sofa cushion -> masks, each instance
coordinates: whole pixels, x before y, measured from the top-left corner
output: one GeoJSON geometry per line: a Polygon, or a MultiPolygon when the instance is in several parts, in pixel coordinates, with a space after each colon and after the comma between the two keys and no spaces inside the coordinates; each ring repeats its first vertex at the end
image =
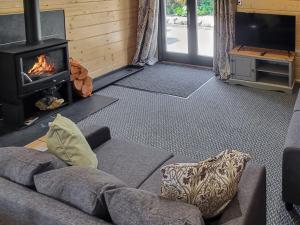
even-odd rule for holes
{"type": "Polygon", "coordinates": [[[210,158],[204,161],[197,163],[181,163],[164,166],[161,170],[162,174],[161,195],[166,198],[172,200],[176,200],[188,203],[193,204],[199,208],[203,214],[203,218],[211,218],[220,214],[235,196],[238,190],[238,185],[247,162],[250,158],[250,155],[233,150],[227,150],[214,157],[210,158]]]}
{"type": "Polygon", "coordinates": [[[22,147],[9,147],[5,148],[0,148],[0,176],[8,179],[20,184],[28,186],[34,186],[33,180],[33,176],[36,174],[55,169],[66,167],[67,165],[62,161],[55,156],[49,153],[32,150],[22,147]]]}
{"type": "Polygon", "coordinates": [[[104,172],[93,168],[79,167],[74,166],[56,170],[54,170],[35,176],[34,180],[37,191],[41,193],[67,203],[82,210],[90,215],[97,216],[103,219],[109,219],[109,215],[105,204],[103,195],[105,191],[126,186],[124,183],[115,177],[104,172]]]}
{"type": "Polygon", "coordinates": [[[204,225],[200,210],[199,209],[191,205],[179,202],[171,201],[161,198],[157,195],[146,191],[130,188],[122,188],[109,191],[104,194],[108,209],[114,224],[123,225],[140,225],[144,224],[159,225],[204,225]]]}
{"type": "Polygon", "coordinates": [[[98,169],[102,170],[117,177],[126,182],[127,185],[131,187],[137,188],[155,171],[165,162],[172,157],[172,154],[167,152],[163,151],[150,147],[117,139],[111,139],[111,140],[102,145],[94,150],[97,156],[99,163],[98,169]]]}
{"type": "Polygon", "coordinates": [[[96,156],[85,138],[75,123],[68,119],[58,114],[54,121],[49,125],[50,128],[47,134],[47,143],[48,151],[52,153],[70,165],[77,166],[85,166],[90,167],[97,168],[98,162],[96,156]]]}
{"type": "Polygon", "coordinates": [[[0,224],[27,225],[91,225],[113,225],[99,218],[91,216],[75,208],[51,198],[25,187],[9,181],[3,178],[0,178],[0,224]],[[2,219],[6,223],[1,223],[2,219]]]}

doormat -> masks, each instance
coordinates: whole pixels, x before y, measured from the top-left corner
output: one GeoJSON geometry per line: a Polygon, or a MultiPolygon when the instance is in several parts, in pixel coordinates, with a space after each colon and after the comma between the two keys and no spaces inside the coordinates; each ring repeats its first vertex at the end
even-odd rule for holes
{"type": "Polygon", "coordinates": [[[134,89],[141,90],[158,93],[187,98],[194,92],[211,79],[215,75],[212,71],[189,66],[174,65],[170,64],[157,63],[156,65],[152,66],[145,67],[145,69],[135,74],[121,80],[115,83],[115,85],[134,89]]]}

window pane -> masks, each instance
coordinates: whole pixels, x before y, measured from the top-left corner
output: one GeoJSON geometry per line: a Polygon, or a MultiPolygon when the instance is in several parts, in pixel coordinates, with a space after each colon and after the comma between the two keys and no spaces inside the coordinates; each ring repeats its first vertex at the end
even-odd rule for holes
{"type": "Polygon", "coordinates": [[[198,54],[202,56],[204,56],[213,57],[214,49],[214,0],[197,0],[197,19],[198,41],[198,54]]]}
{"type": "Polygon", "coordinates": [[[186,0],[166,0],[166,37],[167,51],[169,52],[184,53],[188,53],[188,41],[187,18],[187,11],[186,0]]]}

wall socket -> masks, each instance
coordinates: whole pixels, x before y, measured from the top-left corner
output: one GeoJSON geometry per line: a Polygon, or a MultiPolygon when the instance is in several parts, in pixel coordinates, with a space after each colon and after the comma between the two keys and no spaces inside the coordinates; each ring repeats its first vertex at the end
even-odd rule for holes
{"type": "Polygon", "coordinates": [[[242,4],[242,0],[238,0],[237,3],[240,7],[242,4]]]}

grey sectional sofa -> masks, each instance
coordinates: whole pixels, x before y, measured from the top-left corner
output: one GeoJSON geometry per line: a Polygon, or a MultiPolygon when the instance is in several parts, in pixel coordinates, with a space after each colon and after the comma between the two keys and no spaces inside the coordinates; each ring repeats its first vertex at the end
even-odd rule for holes
{"type": "Polygon", "coordinates": [[[300,205],[300,91],[299,93],[294,108],[294,112],[291,120],[285,144],[283,156],[282,177],[282,194],[283,200],[286,204],[287,211],[293,209],[293,204],[300,205]]]}
{"type": "MultiPolygon", "coordinates": [[[[111,138],[109,129],[105,127],[83,131],[89,143],[97,155],[99,162],[99,169],[114,175],[124,181],[128,186],[145,190],[159,194],[160,190],[160,173],[159,169],[164,165],[177,162],[191,162],[195,160],[180,156],[174,156],[173,154],[149,147],[117,139],[111,138]]],[[[3,178],[0,178],[0,224],[11,225],[109,225],[110,223],[88,215],[74,208],[56,200],[45,196],[27,188],[14,183],[3,178]]],[[[244,173],[239,186],[239,192],[235,198],[226,209],[221,217],[213,221],[207,221],[206,224],[227,225],[266,225],[266,173],[264,167],[249,165],[244,173]]]]}

